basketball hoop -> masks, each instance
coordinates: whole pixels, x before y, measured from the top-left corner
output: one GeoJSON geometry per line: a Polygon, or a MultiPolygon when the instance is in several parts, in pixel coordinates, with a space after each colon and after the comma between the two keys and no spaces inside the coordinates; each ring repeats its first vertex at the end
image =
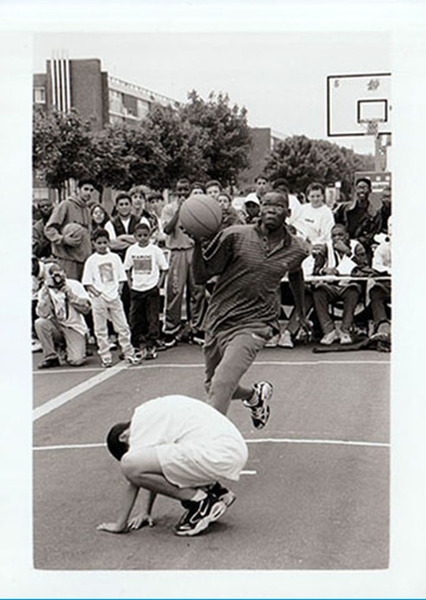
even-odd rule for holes
{"type": "Polygon", "coordinates": [[[379,133],[379,123],[383,121],[379,119],[372,119],[374,120],[370,120],[363,122],[366,127],[366,135],[370,135],[375,137],[376,138],[378,137],[379,133]]]}

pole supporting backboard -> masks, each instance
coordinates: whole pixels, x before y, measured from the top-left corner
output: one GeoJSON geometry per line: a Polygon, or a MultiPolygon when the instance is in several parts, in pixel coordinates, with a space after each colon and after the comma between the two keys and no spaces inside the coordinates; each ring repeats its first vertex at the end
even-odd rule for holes
{"type": "Polygon", "coordinates": [[[368,124],[366,133],[365,123],[374,122],[378,124],[378,135],[384,134],[391,135],[391,73],[369,73],[362,74],[331,75],[327,77],[327,137],[347,137],[368,135],[368,124]]]}

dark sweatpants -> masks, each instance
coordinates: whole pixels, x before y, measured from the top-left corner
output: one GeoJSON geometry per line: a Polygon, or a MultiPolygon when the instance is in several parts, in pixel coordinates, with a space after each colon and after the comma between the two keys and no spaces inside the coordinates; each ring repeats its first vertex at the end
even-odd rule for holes
{"type": "Polygon", "coordinates": [[[129,323],[131,331],[131,340],[134,347],[146,346],[147,347],[152,347],[155,341],[158,340],[160,332],[159,314],[160,308],[160,297],[159,288],[157,287],[141,292],[130,289],[130,306],[129,323]]]}

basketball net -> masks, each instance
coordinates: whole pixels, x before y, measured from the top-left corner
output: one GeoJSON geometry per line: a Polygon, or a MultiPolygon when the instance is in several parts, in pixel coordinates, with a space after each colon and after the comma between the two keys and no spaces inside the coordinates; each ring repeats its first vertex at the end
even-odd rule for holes
{"type": "Polygon", "coordinates": [[[379,133],[379,120],[370,120],[365,123],[366,125],[366,135],[370,135],[375,137],[376,138],[378,137],[379,133]]]}

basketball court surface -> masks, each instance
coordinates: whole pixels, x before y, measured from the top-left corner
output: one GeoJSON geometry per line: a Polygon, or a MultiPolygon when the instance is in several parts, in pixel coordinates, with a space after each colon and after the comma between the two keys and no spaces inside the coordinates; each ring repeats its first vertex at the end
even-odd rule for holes
{"type": "Polygon", "coordinates": [[[34,355],[33,465],[34,477],[34,567],[43,570],[338,570],[387,569],[389,554],[389,407],[390,355],[372,351],[314,354],[309,346],[292,349],[263,349],[243,381],[270,380],[274,385],[271,418],[263,431],[253,429],[249,413],[239,402],[233,402],[228,416],[238,426],[249,446],[249,459],[239,482],[231,484],[238,500],[205,532],[195,538],[179,538],[172,533],[183,509],[177,501],[159,496],[153,511],[157,526],[119,535],[96,531],[97,524],[117,519],[122,478],[117,462],[106,452],[105,435],[114,422],[130,419],[136,406],[154,397],[176,393],[204,399],[202,348],[183,344],[159,354],[158,359],[132,368],[118,361],[112,369],[102,369],[95,354],[84,367],[36,371],[41,354],[34,355]]]}

